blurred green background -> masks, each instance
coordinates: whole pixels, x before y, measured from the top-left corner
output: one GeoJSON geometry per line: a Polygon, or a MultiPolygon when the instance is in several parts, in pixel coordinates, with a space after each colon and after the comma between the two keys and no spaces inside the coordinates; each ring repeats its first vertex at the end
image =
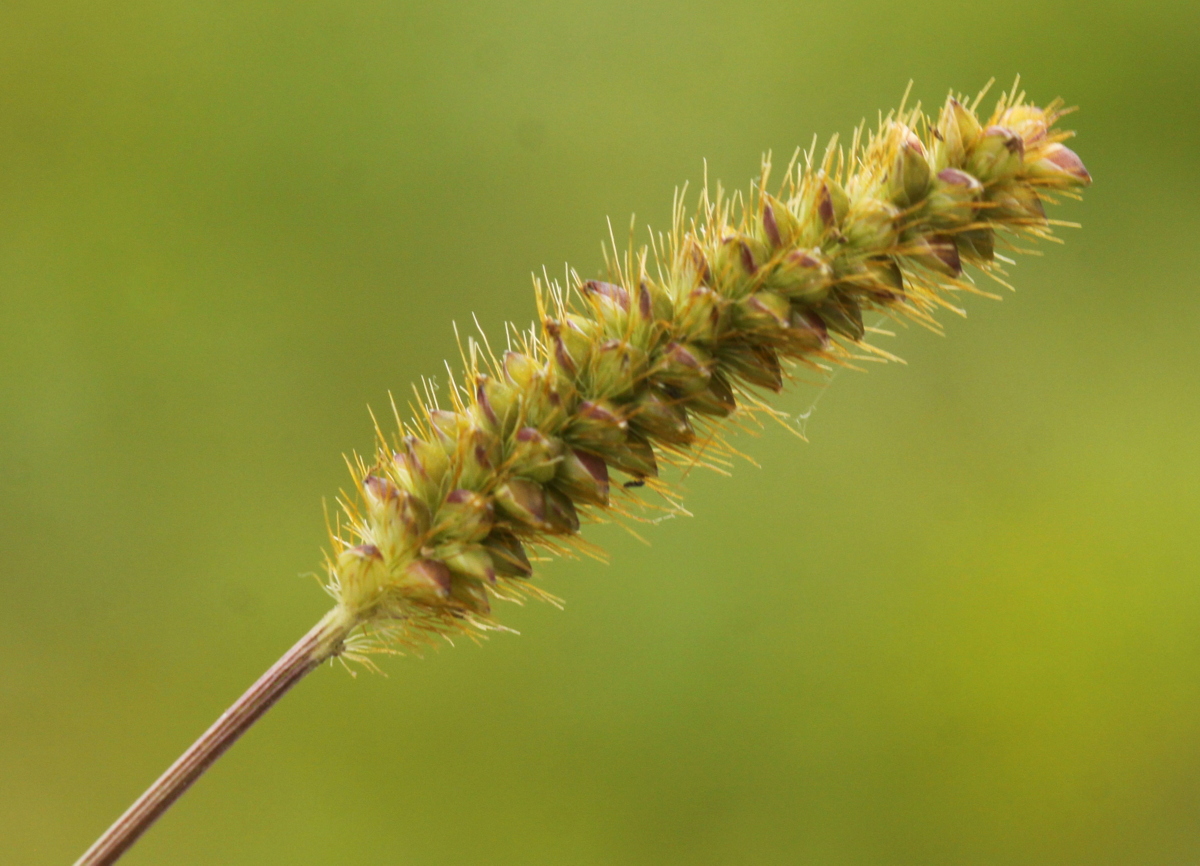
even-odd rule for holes
{"type": "MultiPolygon", "coordinates": [[[[3,864],[67,864],[327,606],[311,577],[325,536],[321,501],[347,482],[342,452],[371,447],[368,411],[454,353],[451,322],[531,320],[531,270],[598,272],[607,217],[665,225],[674,187],[703,173],[743,186],[766,148],[783,155],[896,105],[909,78],[925,103],[1021,73],[1033,99],[1079,103],[1077,147],[1097,181],[1085,200],[1055,213],[1085,226],[1014,269],[1019,294],[970,304],[970,321],[949,321],[947,338],[912,329],[885,344],[910,363],[840,375],[808,419],[809,445],[777,428],[736,442],[763,465],[685,479],[692,517],[648,529],[648,548],[617,530],[593,532],[613,563],[561,561],[544,569],[544,585],[569,603],[503,611],[522,635],[386,663],[388,678],[321,670],[265,718],[127,857],[131,864],[736,864],[1180,864],[1200,861],[1200,283],[1199,274],[1200,8],[1193,2],[628,3],[4,2],[0,17],[0,854],[3,864]]],[[[781,404],[801,414],[815,395],[801,388],[781,404]]]]}

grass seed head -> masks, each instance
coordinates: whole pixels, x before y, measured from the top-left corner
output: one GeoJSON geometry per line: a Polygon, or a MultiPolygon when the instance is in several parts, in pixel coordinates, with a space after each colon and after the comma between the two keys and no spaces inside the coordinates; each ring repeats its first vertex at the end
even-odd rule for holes
{"type": "Polygon", "coordinates": [[[343,503],[346,518],[334,535],[329,590],[364,632],[353,644],[360,655],[372,641],[393,646],[499,627],[491,617],[492,598],[546,597],[532,582],[531,550],[562,552],[586,545],[579,536],[581,522],[608,514],[630,515],[633,488],[646,485],[673,501],[658,477],[661,464],[725,463],[724,424],[768,409],[756,392],[780,390],[796,365],[827,369],[877,351],[865,343],[864,313],[874,311],[937,328],[934,314],[960,292],[982,293],[962,268],[967,263],[1002,282],[996,249],[1011,248],[1014,237],[1045,239],[1052,233],[1044,204],[1089,184],[1092,178],[1055,123],[1065,113],[1057,100],[1044,108],[1029,104],[1013,89],[984,120],[961,97],[950,96],[935,119],[915,108],[891,113],[868,135],[860,129],[847,150],[831,144],[819,160],[813,150],[790,166],[779,188],[768,192],[769,160],[748,195],[703,189],[693,214],[677,200],[672,229],[645,248],[611,256],[605,280],[535,281],[541,320],[529,333],[511,329],[508,349],[497,359],[485,342],[466,341],[462,380],[450,383],[448,406],[421,399],[394,441],[381,440],[373,462],[355,467],[356,497],[343,503]]]}

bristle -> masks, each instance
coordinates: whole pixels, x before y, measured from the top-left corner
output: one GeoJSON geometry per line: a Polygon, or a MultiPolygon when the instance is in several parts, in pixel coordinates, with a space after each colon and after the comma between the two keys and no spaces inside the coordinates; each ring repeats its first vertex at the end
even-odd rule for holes
{"type": "Polygon", "coordinates": [[[970,264],[1004,285],[997,247],[1016,252],[1011,238],[1053,239],[1043,204],[1088,184],[1091,177],[1053,122],[1067,113],[1057,99],[1044,109],[1027,104],[1017,82],[984,123],[975,113],[983,93],[969,107],[951,95],[935,121],[905,101],[870,133],[857,128],[848,151],[833,137],[818,162],[816,144],[794,153],[777,193],[768,192],[769,156],[748,195],[708,189],[707,176],[693,213],[676,193],[670,229],[644,247],[619,249],[610,222],[606,279],[584,281],[568,268],[564,284],[544,273],[534,281],[539,322],[529,332],[505,326],[505,353],[497,357],[483,332],[464,341],[455,329],[464,373],[449,376],[443,410],[432,382],[425,380],[392,448],[381,434],[374,462],[350,461],[361,503],[343,497],[328,561],[329,591],[361,626],[351,655],[417,646],[430,638],[498,629],[489,599],[554,598],[531,584],[530,552],[598,554],[578,536],[582,520],[633,516],[628,498],[643,487],[664,495],[663,516],[685,513],[659,474],[663,466],[725,468],[736,453],[721,433],[761,414],[780,420],[762,396],[781,389],[796,364],[820,371],[897,358],[862,341],[867,333],[889,333],[863,324],[869,312],[938,329],[934,314],[940,308],[963,313],[951,300],[957,291],[985,295],[962,269],[970,264]]]}

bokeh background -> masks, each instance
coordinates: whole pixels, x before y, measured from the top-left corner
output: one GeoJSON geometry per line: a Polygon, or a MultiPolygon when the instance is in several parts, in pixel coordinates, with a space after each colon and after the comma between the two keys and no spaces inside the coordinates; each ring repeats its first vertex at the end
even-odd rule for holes
{"type": "MultiPolygon", "coordinates": [[[[703,173],[742,186],[766,148],[783,155],[896,105],[909,79],[925,104],[1020,73],[1034,100],[1066,97],[1095,188],[1054,214],[1085,226],[1015,269],[1018,294],[974,304],[943,338],[912,329],[885,344],[909,363],[839,376],[807,419],[808,445],[778,428],[736,443],[761,464],[684,480],[693,516],[648,529],[649,547],[605,526],[593,533],[613,562],[561,561],[544,568],[544,585],[569,603],[505,611],[522,635],[386,663],[387,678],[320,670],[261,722],[128,856],[128,864],[220,864],[1180,864],[1200,861],[1200,209],[1200,7],[1191,2],[628,3],[4,2],[0,22],[0,863],[67,864],[327,606],[311,574],[325,538],[322,506],[348,479],[340,454],[372,445],[368,412],[455,353],[451,324],[532,319],[531,270],[598,272],[607,219],[665,225],[674,187],[703,173]]],[[[800,388],[780,404],[801,415],[821,392],[800,388]]]]}

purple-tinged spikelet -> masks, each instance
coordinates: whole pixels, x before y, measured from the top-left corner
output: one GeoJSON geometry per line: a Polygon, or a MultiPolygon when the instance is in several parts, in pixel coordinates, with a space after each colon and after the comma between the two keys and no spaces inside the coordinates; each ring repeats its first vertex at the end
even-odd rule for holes
{"type": "Polygon", "coordinates": [[[895,111],[869,136],[859,131],[848,151],[831,145],[819,161],[809,152],[774,196],[766,191],[767,172],[748,198],[701,195],[697,213],[689,218],[678,203],[672,232],[612,263],[606,281],[537,282],[541,322],[527,333],[510,332],[509,349],[497,358],[487,346],[467,341],[465,381],[451,385],[446,407],[427,394],[394,443],[383,441],[373,462],[356,464],[359,503],[344,502],[347,520],[334,541],[329,588],[343,612],[379,645],[410,643],[424,636],[492,628],[491,599],[534,594],[528,548],[559,550],[577,539],[582,517],[622,507],[623,487],[662,487],[659,466],[722,449],[718,429],[732,415],[764,407],[755,391],[780,391],[793,364],[826,369],[864,352],[887,356],[865,343],[864,312],[875,310],[935,327],[934,313],[957,292],[981,293],[963,269],[968,264],[1000,280],[997,247],[1008,248],[1014,236],[1050,237],[1044,203],[1090,183],[1090,175],[1054,124],[1063,113],[1057,101],[1042,109],[1005,95],[985,122],[960,99],[949,98],[935,122],[916,109],[895,111]]]}

